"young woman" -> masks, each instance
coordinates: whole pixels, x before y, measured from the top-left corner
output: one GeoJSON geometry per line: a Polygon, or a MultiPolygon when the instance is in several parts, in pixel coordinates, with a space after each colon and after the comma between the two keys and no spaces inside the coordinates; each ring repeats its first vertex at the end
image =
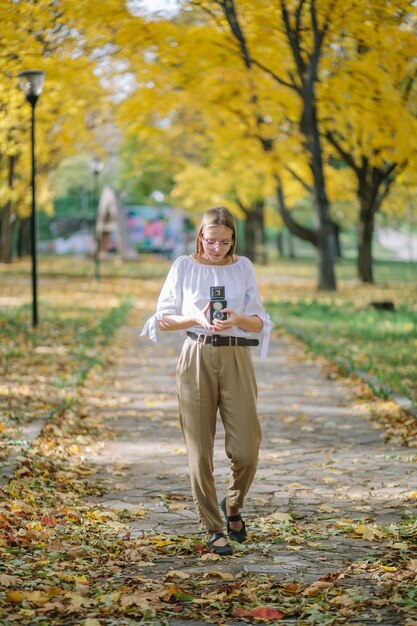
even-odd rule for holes
{"type": "Polygon", "coordinates": [[[230,479],[226,496],[219,505],[224,513],[229,538],[242,543],[247,537],[245,523],[240,514],[244,499],[254,479],[261,440],[261,431],[256,409],[257,389],[250,346],[259,344],[256,339],[251,339],[251,333],[264,332],[261,358],[265,357],[271,328],[270,320],[261,304],[252,264],[247,257],[236,257],[236,224],[233,214],[224,207],[214,207],[205,212],[197,231],[195,252],[190,256],[181,256],[174,261],[159,296],[156,314],[146,323],[141,335],[148,333],[151,339],[156,342],[156,331],[186,331],[186,336],[177,367],[177,384],[181,425],[187,448],[193,497],[200,521],[210,535],[208,545],[211,551],[221,555],[227,555],[233,552],[226,535],[220,513],[213,474],[213,455],[217,413],[219,411],[225,430],[225,449],[231,465],[230,479]]]}

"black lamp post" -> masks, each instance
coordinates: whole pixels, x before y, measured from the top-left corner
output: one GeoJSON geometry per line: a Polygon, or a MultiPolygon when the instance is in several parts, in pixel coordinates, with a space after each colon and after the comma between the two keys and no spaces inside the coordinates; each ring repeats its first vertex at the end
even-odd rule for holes
{"type": "Polygon", "coordinates": [[[94,178],[93,202],[94,206],[94,240],[95,248],[94,252],[95,270],[95,278],[100,281],[100,238],[97,226],[98,207],[100,198],[99,197],[99,176],[102,169],[103,165],[98,157],[94,156],[91,163],[91,166],[94,178]]]}
{"type": "Polygon", "coordinates": [[[37,287],[37,256],[36,233],[36,169],[35,146],[35,107],[43,88],[45,75],[43,71],[29,70],[20,73],[18,76],[19,82],[19,87],[24,94],[27,101],[31,106],[31,159],[32,163],[31,174],[32,201],[31,222],[31,244],[32,266],[32,320],[33,326],[37,326],[38,322],[37,287]]]}

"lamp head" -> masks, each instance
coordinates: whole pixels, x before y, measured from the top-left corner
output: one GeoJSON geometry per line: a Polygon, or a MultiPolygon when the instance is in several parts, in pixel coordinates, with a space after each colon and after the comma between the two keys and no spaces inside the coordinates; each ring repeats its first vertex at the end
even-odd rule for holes
{"type": "Polygon", "coordinates": [[[19,87],[25,96],[27,101],[34,105],[42,92],[44,83],[45,75],[44,71],[31,70],[27,70],[18,74],[19,83],[19,87]]]}

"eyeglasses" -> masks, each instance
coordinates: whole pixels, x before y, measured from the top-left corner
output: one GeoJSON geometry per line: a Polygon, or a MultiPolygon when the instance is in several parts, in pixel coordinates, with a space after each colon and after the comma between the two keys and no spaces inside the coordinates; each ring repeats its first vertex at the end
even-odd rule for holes
{"type": "Polygon", "coordinates": [[[202,240],[206,243],[207,246],[212,247],[219,247],[224,248],[228,247],[232,244],[232,240],[216,241],[208,239],[206,239],[202,234],[201,236],[202,240]]]}

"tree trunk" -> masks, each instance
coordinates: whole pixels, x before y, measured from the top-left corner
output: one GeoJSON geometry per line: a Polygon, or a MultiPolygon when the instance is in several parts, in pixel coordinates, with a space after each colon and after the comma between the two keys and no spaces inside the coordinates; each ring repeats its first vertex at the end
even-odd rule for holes
{"type": "Polygon", "coordinates": [[[373,272],[373,259],[372,248],[374,228],[374,215],[372,212],[365,215],[364,216],[361,211],[361,218],[358,225],[358,274],[359,280],[365,283],[374,283],[373,272]]]}
{"type": "Polygon", "coordinates": [[[375,214],[379,210],[382,199],[378,195],[378,185],[370,186],[368,178],[368,168],[363,168],[358,179],[358,195],[360,203],[360,207],[358,227],[358,277],[361,282],[374,284],[373,269],[373,258],[372,249],[374,230],[375,214]]]}
{"type": "Polygon", "coordinates": [[[261,200],[254,203],[254,204],[249,210],[245,210],[246,219],[245,228],[246,256],[255,262],[262,264],[266,264],[266,257],[264,221],[264,201],[261,200]]]}
{"type": "Polygon", "coordinates": [[[285,255],[284,244],[284,231],[280,230],[277,235],[277,247],[279,255],[283,259],[285,255]]]}
{"type": "Polygon", "coordinates": [[[264,213],[265,201],[261,200],[256,201],[249,207],[244,206],[241,201],[237,198],[237,202],[245,215],[245,224],[244,245],[245,255],[252,261],[258,263],[265,264],[266,260],[265,243],[264,213]]]}
{"type": "Polygon", "coordinates": [[[317,114],[315,103],[314,80],[309,80],[306,84],[303,95],[303,108],[300,123],[300,128],[304,135],[306,148],[310,155],[310,168],[313,176],[314,184],[313,198],[319,223],[318,268],[318,286],[320,290],[332,291],[336,289],[336,280],[334,266],[336,251],[335,231],[330,212],[330,205],[327,194],[324,174],[323,159],[323,153],[318,125],[317,114]]]}
{"type": "Polygon", "coordinates": [[[295,247],[294,242],[294,238],[290,230],[287,234],[288,250],[288,257],[291,259],[295,259],[296,257],[295,247]]]}
{"type": "MultiPolygon", "coordinates": [[[[12,202],[8,201],[0,214],[0,262],[9,263],[12,261],[13,251],[12,247],[13,237],[13,218],[14,214],[13,209],[12,202]]],[[[8,158],[8,185],[9,189],[13,188],[14,181],[15,165],[16,158],[13,155],[8,158]]]]}
{"type": "Polygon", "coordinates": [[[20,220],[18,228],[18,256],[21,257],[27,256],[31,254],[30,235],[30,218],[20,220]]]}
{"type": "Polygon", "coordinates": [[[341,232],[340,226],[339,224],[334,222],[333,224],[335,241],[335,255],[338,260],[341,260],[343,257],[343,253],[341,245],[340,230],[341,232]]]}
{"type": "Polygon", "coordinates": [[[6,263],[10,263],[12,260],[12,234],[13,230],[12,225],[12,207],[9,201],[4,207],[0,215],[0,262],[6,263]]]}
{"type": "Polygon", "coordinates": [[[356,193],[358,198],[360,207],[358,225],[358,251],[357,264],[359,280],[366,283],[374,283],[372,246],[373,240],[375,214],[379,211],[393,184],[400,173],[406,166],[408,162],[396,163],[387,163],[382,167],[372,166],[368,157],[364,155],[360,156],[360,162],[356,162],[351,153],[345,150],[335,132],[327,131],[326,136],[347,165],[355,174],[357,181],[356,193]]]}
{"type": "Polygon", "coordinates": [[[374,233],[375,215],[380,209],[383,201],[387,195],[394,179],[392,175],[397,166],[391,166],[386,170],[371,167],[367,159],[363,159],[362,167],[356,170],[358,183],[357,193],[360,205],[358,228],[358,276],[359,280],[365,283],[374,283],[373,270],[373,259],[372,248],[374,233]]]}
{"type": "MultiPolygon", "coordinates": [[[[309,156],[309,165],[314,179],[314,204],[319,225],[318,233],[297,224],[283,207],[280,196],[282,192],[278,183],[278,206],[285,223],[292,233],[309,241],[319,249],[318,280],[319,289],[331,291],[336,290],[336,279],[334,270],[335,252],[335,240],[326,188],[322,155],[323,155],[316,108],[316,98],[315,85],[318,80],[318,72],[323,42],[332,10],[332,6],[328,7],[328,12],[324,25],[320,27],[314,0],[309,3],[299,2],[292,16],[285,0],[279,2],[283,26],[295,66],[294,74],[286,80],[257,61],[257,65],[268,72],[278,83],[295,91],[301,100],[302,110],[299,126],[304,138],[304,144],[309,156]],[[302,18],[303,8],[308,12],[312,30],[311,51],[306,55],[306,43],[303,39],[302,18]]],[[[218,0],[232,33],[238,43],[241,56],[247,70],[251,72],[253,61],[244,34],[239,21],[234,0],[218,0]]],[[[256,115],[256,124],[261,132],[263,116],[260,111],[256,90],[253,91],[252,101],[256,115]]],[[[259,138],[265,152],[270,152],[275,138],[265,138],[260,131],[259,138]]]]}

